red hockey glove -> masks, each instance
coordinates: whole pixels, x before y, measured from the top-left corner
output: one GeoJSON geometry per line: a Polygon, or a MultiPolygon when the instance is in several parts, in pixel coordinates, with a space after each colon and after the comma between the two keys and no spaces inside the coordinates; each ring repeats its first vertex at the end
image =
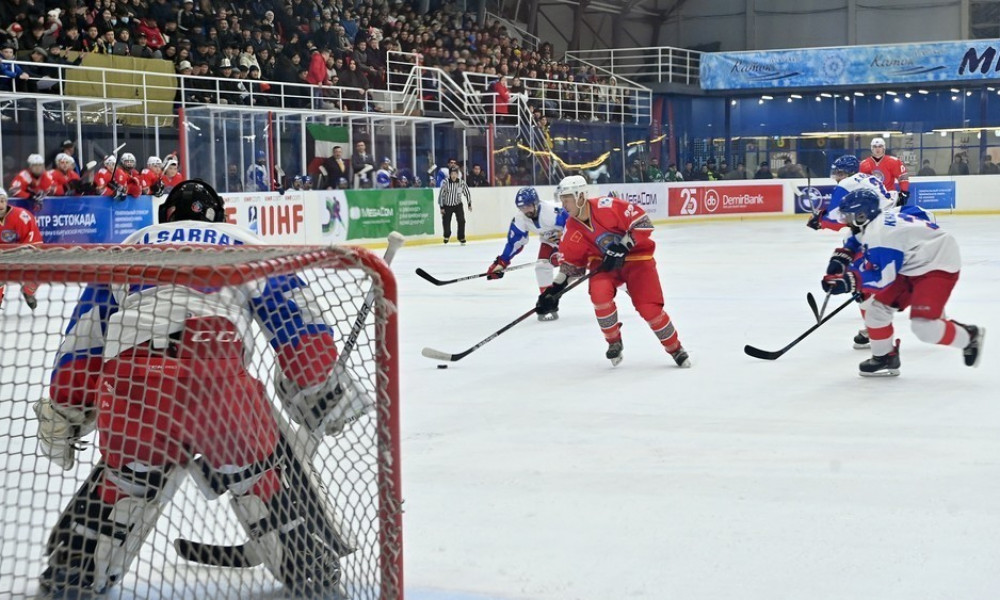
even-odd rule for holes
{"type": "Polygon", "coordinates": [[[848,271],[842,274],[826,275],[821,282],[821,286],[824,291],[835,295],[847,293],[854,293],[860,288],[860,275],[855,271],[848,271]]]}
{"type": "Polygon", "coordinates": [[[490,280],[498,279],[503,277],[505,269],[509,265],[509,261],[505,260],[501,257],[498,256],[488,269],[486,277],[490,280]]]}
{"type": "Polygon", "coordinates": [[[829,261],[826,273],[828,275],[837,275],[842,274],[848,271],[853,260],[853,254],[848,248],[840,247],[835,250],[829,261]]]}

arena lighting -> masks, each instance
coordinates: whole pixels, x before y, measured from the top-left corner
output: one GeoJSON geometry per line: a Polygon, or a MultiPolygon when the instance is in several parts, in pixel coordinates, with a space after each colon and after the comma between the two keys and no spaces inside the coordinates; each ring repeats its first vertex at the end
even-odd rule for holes
{"type": "Polygon", "coordinates": [[[854,95],[859,97],[863,97],[866,95],[862,92],[854,92],[854,95]]]}
{"type": "Polygon", "coordinates": [[[925,95],[929,94],[929,91],[921,89],[919,89],[918,92],[920,94],[925,95]]]}
{"type": "Polygon", "coordinates": [[[896,96],[897,94],[896,92],[892,91],[886,91],[885,94],[891,96],[896,96]]]}
{"type": "Polygon", "coordinates": [[[814,99],[818,102],[821,102],[822,100],[823,99],[819,96],[818,96],[814,99]]]}
{"type": "Polygon", "coordinates": [[[826,92],[822,93],[821,92],[820,96],[828,98],[835,97],[830,94],[831,93],[824,93],[826,92]]]}
{"type": "Polygon", "coordinates": [[[954,95],[950,97],[952,101],[957,101],[958,97],[954,95]]]}
{"type": "Polygon", "coordinates": [[[972,91],[967,91],[966,94],[966,96],[970,96],[972,95],[972,91]]]}
{"type": "Polygon", "coordinates": [[[1000,130],[1000,126],[981,126],[977,127],[949,128],[941,128],[933,129],[932,132],[951,133],[978,132],[985,130],[1000,130]]]}
{"type": "Polygon", "coordinates": [[[880,94],[878,94],[874,97],[878,100],[882,100],[882,95],[880,94]]]}
{"type": "Polygon", "coordinates": [[[911,98],[912,96],[912,94],[908,92],[904,94],[906,98],[911,98]]]}
{"type": "Polygon", "coordinates": [[[793,102],[793,98],[789,97],[787,100],[788,104],[789,103],[793,102]]]}
{"type": "Polygon", "coordinates": [[[808,137],[812,138],[819,137],[842,137],[856,135],[868,135],[886,137],[890,137],[893,135],[903,135],[903,131],[893,130],[876,130],[874,131],[825,131],[803,132],[799,135],[803,137],[808,137]]]}
{"type": "Polygon", "coordinates": [[[763,100],[773,100],[773,97],[769,95],[762,95],[761,98],[763,100]]]}
{"type": "Polygon", "coordinates": [[[960,90],[956,88],[950,88],[950,92],[954,93],[952,94],[956,94],[960,93],[960,90]]]}
{"type": "Polygon", "coordinates": [[[732,101],[731,99],[731,106],[736,106],[737,104],[737,100],[733,99],[732,101]]]}
{"type": "Polygon", "coordinates": [[[790,97],[794,99],[802,99],[802,96],[797,94],[791,94],[790,97]]]}
{"type": "Polygon", "coordinates": [[[893,98],[893,100],[896,104],[897,103],[901,102],[900,98],[896,97],[897,98],[893,98]]]}

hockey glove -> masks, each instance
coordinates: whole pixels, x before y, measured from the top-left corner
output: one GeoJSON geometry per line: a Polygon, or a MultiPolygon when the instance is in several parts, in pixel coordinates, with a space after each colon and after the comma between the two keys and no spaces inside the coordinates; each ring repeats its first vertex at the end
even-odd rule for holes
{"type": "Polygon", "coordinates": [[[150,191],[151,195],[155,196],[159,196],[163,195],[164,190],[165,186],[161,179],[159,180],[151,186],[150,191]]]}
{"type": "Polygon", "coordinates": [[[275,390],[293,421],[302,425],[311,431],[317,431],[330,436],[339,434],[346,425],[356,420],[375,405],[364,388],[349,371],[340,365],[335,365],[331,374],[326,381],[302,389],[292,380],[284,376],[280,367],[275,365],[275,390]]]}
{"type": "Polygon", "coordinates": [[[509,261],[505,260],[501,257],[498,256],[489,268],[488,267],[486,278],[489,280],[499,279],[504,276],[506,267],[509,265],[509,261]]]}
{"type": "Polygon", "coordinates": [[[634,247],[634,243],[630,236],[626,234],[620,241],[611,244],[606,248],[603,262],[601,266],[602,270],[607,271],[611,271],[621,269],[625,264],[626,258],[630,250],[634,247]]]}
{"type": "Polygon", "coordinates": [[[855,271],[848,271],[844,273],[833,275],[827,275],[822,279],[821,284],[823,291],[836,295],[847,293],[856,293],[860,285],[860,275],[855,271]]]}
{"type": "Polygon", "coordinates": [[[822,229],[822,220],[826,215],[828,213],[824,210],[813,214],[807,222],[807,227],[816,230],[822,229]]]}
{"type": "Polygon", "coordinates": [[[827,275],[839,275],[847,272],[853,260],[853,253],[847,248],[842,247],[836,249],[830,259],[828,265],[826,272],[827,275]]]}
{"type": "Polygon", "coordinates": [[[564,258],[563,254],[557,251],[550,255],[548,260],[553,267],[558,267],[562,265],[564,258]]]}
{"type": "Polygon", "coordinates": [[[46,397],[32,406],[39,422],[38,429],[39,445],[43,454],[64,470],[69,470],[74,466],[76,451],[83,448],[80,439],[95,430],[96,410],[59,406],[46,397]]]}
{"type": "Polygon", "coordinates": [[[554,283],[548,287],[540,294],[536,303],[536,313],[542,315],[549,314],[558,311],[559,305],[559,298],[561,294],[566,288],[568,284],[568,277],[559,283],[554,283]]]}
{"type": "Polygon", "coordinates": [[[899,207],[905,206],[910,195],[909,191],[902,191],[902,190],[898,192],[896,206],[899,207]]]}

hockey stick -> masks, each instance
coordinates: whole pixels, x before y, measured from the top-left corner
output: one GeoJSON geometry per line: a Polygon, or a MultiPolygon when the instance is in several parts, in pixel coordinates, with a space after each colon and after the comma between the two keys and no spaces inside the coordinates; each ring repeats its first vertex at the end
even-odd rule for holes
{"type": "Polygon", "coordinates": [[[853,296],[840,306],[835,309],[831,314],[823,318],[790,343],[783,348],[777,351],[768,351],[760,349],[750,345],[745,345],[744,352],[751,357],[767,360],[775,360],[780,357],[844,309],[856,301],[856,297],[853,296]]]}
{"type": "MultiPolygon", "coordinates": [[[[125,147],[126,143],[122,143],[116,148],[113,153],[114,159],[114,163],[113,167],[111,171],[111,179],[108,185],[116,185],[115,176],[116,172],[118,168],[118,155],[121,150],[125,147]]],[[[113,197],[113,198],[117,199],[118,195],[118,191],[117,188],[113,197]]]]}
{"type": "MultiPolygon", "coordinates": [[[[456,362],[468,355],[477,350],[527,318],[536,313],[536,308],[533,308],[498,330],[470,348],[460,353],[452,354],[426,347],[420,353],[425,357],[436,360],[450,362],[456,362]]],[[[590,278],[600,270],[594,270],[579,279],[560,292],[557,298],[561,297],[571,290],[590,278]]]]}
{"type": "MultiPolygon", "coordinates": [[[[261,564],[261,560],[248,551],[246,543],[231,546],[209,544],[178,538],[174,540],[175,551],[186,560],[214,566],[239,568],[252,567],[261,564]]],[[[311,470],[304,462],[311,460],[322,440],[322,433],[307,431],[304,426],[293,432],[282,417],[274,415],[281,431],[277,453],[284,455],[297,475],[292,476],[303,479],[307,484],[311,470]],[[296,452],[297,447],[302,452],[296,452]]],[[[338,357],[338,364],[344,367],[355,346],[373,306],[375,291],[370,289],[338,357]]],[[[390,265],[399,248],[405,243],[405,238],[395,230],[388,237],[388,245],[382,259],[390,265]]],[[[343,539],[336,527],[331,527],[326,537],[333,540],[339,555],[341,550],[352,550],[350,542],[343,539]]],[[[321,422],[323,415],[329,407],[321,400],[313,410],[317,422],[321,422]]],[[[323,504],[314,495],[313,502],[323,504]]],[[[310,490],[309,485],[303,485],[302,489],[310,490]]]]}
{"type": "Polygon", "coordinates": [[[807,302],[815,317],[818,322],[822,320],[826,310],[831,294],[827,293],[821,308],[818,307],[816,299],[810,291],[807,295],[807,302]]]}
{"type": "MultiPolygon", "coordinates": [[[[483,273],[456,278],[448,280],[441,280],[434,277],[421,268],[417,268],[415,272],[420,277],[437,286],[452,284],[458,282],[484,277],[490,273],[483,273]]],[[[504,273],[533,266],[542,262],[549,262],[540,260],[534,262],[508,267],[504,271],[504,273]]]]}

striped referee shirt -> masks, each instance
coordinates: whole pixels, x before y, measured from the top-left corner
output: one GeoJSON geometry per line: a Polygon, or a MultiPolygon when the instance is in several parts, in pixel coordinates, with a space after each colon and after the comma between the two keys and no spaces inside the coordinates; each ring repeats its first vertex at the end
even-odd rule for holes
{"type": "Polygon", "coordinates": [[[449,178],[442,183],[440,190],[438,202],[440,207],[451,206],[461,206],[461,197],[464,193],[469,208],[471,209],[471,195],[467,184],[462,180],[453,181],[449,178]]]}

